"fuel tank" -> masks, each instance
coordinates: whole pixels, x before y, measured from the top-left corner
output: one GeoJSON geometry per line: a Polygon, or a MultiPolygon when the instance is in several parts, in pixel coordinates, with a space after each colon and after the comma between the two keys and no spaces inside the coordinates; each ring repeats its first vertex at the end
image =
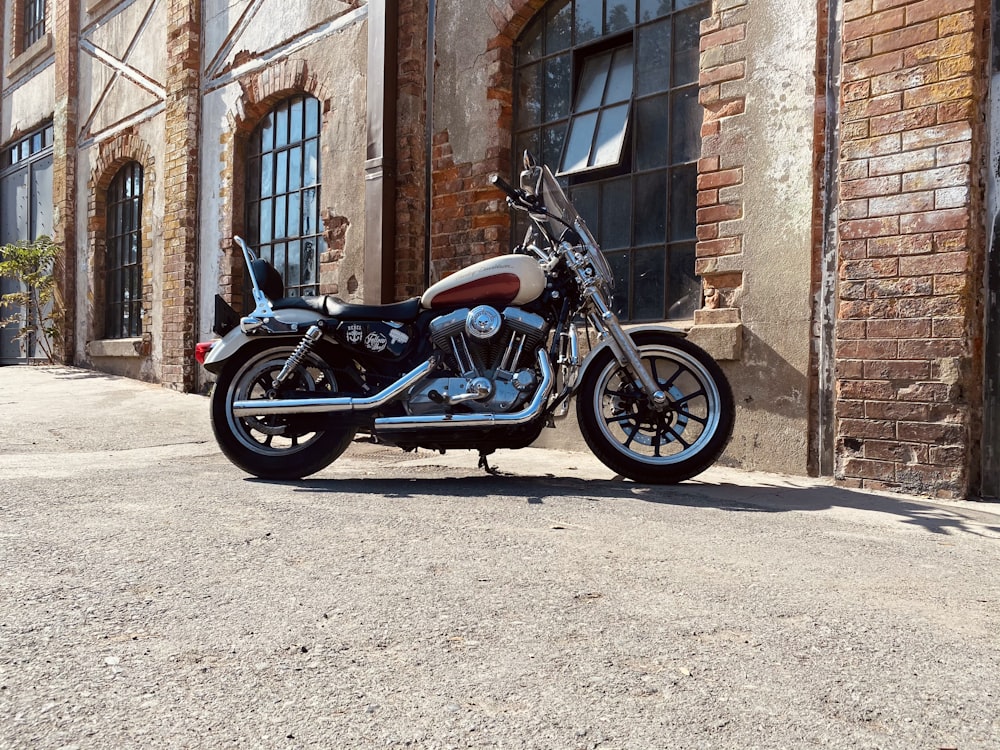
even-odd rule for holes
{"type": "Polygon", "coordinates": [[[539,297],[544,289],[546,282],[545,276],[537,261],[526,255],[506,255],[478,262],[447,277],[429,287],[421,298],[421,305],[426,309],[466,306],[476,304],[487,304],[500,306],[525,304],[539,297]]]}

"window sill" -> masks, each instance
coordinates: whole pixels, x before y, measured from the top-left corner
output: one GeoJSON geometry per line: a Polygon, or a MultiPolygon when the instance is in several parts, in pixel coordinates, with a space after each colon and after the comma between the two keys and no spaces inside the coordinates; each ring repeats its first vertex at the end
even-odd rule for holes
{"type": "Polygon", "coordinates": [[[148,356],[152,337],[144,336],[131,338],[95,340],[88,342],[86,346],[87,356],[93,358],[125,358],[130,357],[135,358],[148,356]]]}
{"type": "Polygon", "coordinates": [[[39,59],[51,53],[53,49],[53,39],[51,33],[47,32],[44,35],[25,50],[13,58],[9,63],[7,69],[7,76],[11,79],[21,74],[39,59]]]}
{"type": "Polygon", "coordinates": [[[87,13],[91,15],[96,15],[102,13],[109,8],[117,4],[122,0],[87,0],[85,7],[87,13]]]}

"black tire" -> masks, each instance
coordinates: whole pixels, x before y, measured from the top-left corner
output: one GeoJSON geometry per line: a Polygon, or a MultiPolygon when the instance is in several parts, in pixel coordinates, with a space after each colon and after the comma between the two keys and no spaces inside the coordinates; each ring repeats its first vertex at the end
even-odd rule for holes
{"type": "MultiPolygon", "coordinates": [[[[286,343],[263,341],[249,344],[222,368],[211,395],[211,420],[214,433],[221,450],[239,468],[259,478],[281,480],[298,479],[312,474],[329,465],[347,449],[357,429],[336,427],[335,417],[324,418],[320,415],[274,415],[262,417],[234,417],[231,406],[235,401],[251,398],[264,398],[273,378],[282,368],[298,341],[290,340],[286,343]]],[[[330,356],[331,348],[322,344],[307,355],[285,383],[286,391],[332,394],[338,390],[334,369],[322,355],[330,356]]]]}
{"type": "Polygon", "coordinates": [[[602,350],[588,366],[577,396],[577,414],[580,430],[588,446],[603,463],[617,473],[639,482],[656,484],[678,483],[699,474],[715,462],[730,440],[734,423],[734,404],[730,385],[718,364],[701,348],[681,337],[666,331],[640,331],[632,335],[644,364],[669,397],[669,407],[661,413],[650,408],[642,389],[619,364],[609,349],[602,350]]]}

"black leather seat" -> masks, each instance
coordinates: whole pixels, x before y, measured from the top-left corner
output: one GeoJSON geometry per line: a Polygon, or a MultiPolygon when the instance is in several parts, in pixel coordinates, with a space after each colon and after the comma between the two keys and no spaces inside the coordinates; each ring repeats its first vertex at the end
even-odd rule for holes
{"type": "Polygon", "coordinates": [[[416,319],[420,311],[420,297],[415,297],[406,301],[380,305],[349,304],[332,295],[284,298],[273,302],[274,309],[305,309],[314,311],[326,316],[344,320],[409,322],[416,319]]]}

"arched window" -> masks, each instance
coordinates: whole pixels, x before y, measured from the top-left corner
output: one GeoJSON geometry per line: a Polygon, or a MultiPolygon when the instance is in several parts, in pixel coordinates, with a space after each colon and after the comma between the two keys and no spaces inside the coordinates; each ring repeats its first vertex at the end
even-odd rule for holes
{"type": "Polygon", "coordinates": [[[701,286],[694,274],[696,234],[696,188],[702,114],[698,99],[700,22],[710,14],[710,0],[556,0],[548,4],[527,27],[516,45],[514,154],[516,166],[525,148],[541,158],[569,189],[570,197],[597,237],[616,275],[615,306],[625,320],[655,320],[689,318],[700,305],[701,286]]]}
{"type": "Polygon", "coordinates": [[[317,294],[319,286],[319,259],[324,247],[320,221],[320,173],[319,166],[321,113],[318,100],[311,97],[298,97],[281,102],[262,121],[253,132],[249,146],[247,212],[248,239],[261,257],[268,259],[284,279],[286,296],[317,294]]]}
{"type": "Polygon", "coordinates": [[[105,339],[139,337],[142,333],[143,280],[142,267],[142,230],[143,168],[138,162],[129,162],[117,172],[107,192],[106,248],[104,293],[105,299],[105,339]]]}

